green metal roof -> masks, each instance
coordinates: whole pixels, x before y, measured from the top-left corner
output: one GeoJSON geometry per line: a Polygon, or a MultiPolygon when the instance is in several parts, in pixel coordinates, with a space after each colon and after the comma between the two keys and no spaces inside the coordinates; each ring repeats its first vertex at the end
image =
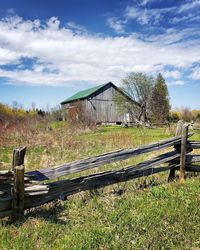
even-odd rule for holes
{"type": "Polygon", "coordinates": [[[60,103],[63,104],[73,101],[87,98],[89,96],[94,93],[101,88],[108,84],[108,83],[101,85],[91,88],[78,92],[74,95],[70,97],[62,102],[60,103]]]}

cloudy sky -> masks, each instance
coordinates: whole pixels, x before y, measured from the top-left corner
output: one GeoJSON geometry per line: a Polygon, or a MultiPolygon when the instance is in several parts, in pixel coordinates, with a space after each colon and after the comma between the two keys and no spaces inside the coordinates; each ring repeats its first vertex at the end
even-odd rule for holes
{"type": "Polygon", "coordinates": [[[44,107],[48,104],[53,107],[77,91],[110,81],[119,86],[121,79],[131,72],[143,72],[154,76],[160,72],[164,75],[169,88],[172,107],[187,106],[193,108],[200,108],[200,0],[120,0],[56,0],[8,0],[0,2],[0,102],[11,104],[15,100],[29,108],[33,101],[37,107],[44,107]]]}

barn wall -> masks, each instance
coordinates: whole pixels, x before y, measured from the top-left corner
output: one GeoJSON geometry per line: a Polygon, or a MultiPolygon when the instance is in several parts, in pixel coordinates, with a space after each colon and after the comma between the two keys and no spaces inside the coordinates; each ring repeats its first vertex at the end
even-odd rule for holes
{"type": "Polygon", "coordinates": [[[89,113],[90,113],[93,118],[98,122],[123,122],[124,120],[124,115],[119,115],[119,112],[115,103],[112,98],[117,94],[118,91],[111,85],[107,85],[99,91],[96,92],[93,96],[88,99],[90,100],[84,100],[85,110],[89,113]]]}
{"type": "Polygon", "coordinates": [[[114,101],[113,102],[113,98],[118,92],[119,94],[118,90],[113,87],[112,84],[108,84],[103,88],[94,93],[90,98],[83,100],[71,102],[66,104],[62,105],[63,108],[69,108],[74,106],[78,107],[78,109],[81,113],[82,117],[84,114],[87,120],[88,119],[98,122],[124,122],[125,120],[125,114],[120,115],[116,105],[114,101]]]}

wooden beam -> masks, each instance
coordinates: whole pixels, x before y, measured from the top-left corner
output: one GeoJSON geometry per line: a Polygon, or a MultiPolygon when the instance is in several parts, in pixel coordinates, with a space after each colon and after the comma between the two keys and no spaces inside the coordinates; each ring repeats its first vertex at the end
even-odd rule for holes
{"type": "Polygon", "coordinates": [[[33,171],[27,172],[25,173],[33,180],[41,181],[50,179],[54,179],[63,176],[79,172],[97,167],[101,165],[118,161],[125,160],[138,155],[155,151],[165,148],[173,146],[176,143],[181,141],[181,137],[180,136],[176,136],[176,137],[171,138],[147,145],[142,146],[140,147],[128,149],[123,149],[100,155],[81,160],[76,161],[69,163],[65,163],[61,165],[33,171]]]}
{"type": "Polygon", "coordinates": [[[13,212],[13,210],[5,210],[7,211],[0,212],[0,218],[9,217],[7,216],[12,216],[13,212]]]}
{"type": "Polygon", "coordinates": [[[187,146],[188,130],[188,125],[186,124],[184,125],[183,126],[182,134],[181,147],[180,164],[180,180],[184,180],[185,178],[185,174],[186,160],[187,146]]]}
{"type": "Polygon", "coordinates": [[[200,172],[200,165],[191,165],[186,167],[186,171],[196,172],[200,172]]]}
{"type": "Polygon", "coordinates": [[[24,164],[24,159],[26,151],[26,147],[22,147],[22,148],[15,149],[13,152],[13,162],[12,166],[14,173],[14,180],[13,187],[11,191],[11,193],[13,197],[13,218],[11,219],[19,219],[24,213],[24,164]]]}
{"type": "Polygon", "coordinates": [[[5,197],[0,197],[0,212],[4,212],[3,211],[12,209],[12,200],[13,200],[11,196],[12,195],[9,195],[5,197]]]}
{"type": "Polygon", "coordinates": [[[200,149],[200,141],[188,141],[188,146],[192,148],[193,149],[200,149]]]}
{"type": "Polygon", "coordinates": [[[19,147],[21,148],[14,149],[13,154],[12,166],[12,170],[14,171],[14,167],[17,166],[23,165],[24,163],[24,159],[26,151],[26,147],[19,147]]]}
{"type": "MultiPolygon", "coordinates": [[[[177,136],[181,136],[182,134],[182,130],[183,124],[184,124],[182,120],[179,120],[177,124],[176,129],[175,135],[177,136]]],[[[170,169],[168,178],[168,182],[170,182],[174,180],[175,180],[176,171],[177,170],[173,168],[171,169],[170,169]]],[[[174,148],[178,154],[179,153],[181,152],[181,139],[180,141],[174,144],[174,148]]]]}
{"type": "Polygon", "coordinates": [[[21,166],[16,166],[14,172],[14,184],[12,193],[13,195],[13,203],[14,215],[14,219],[18,219],[19,218],[23,215],[24,211],[24,167],[23,165],[21,166]]]}
{"type": "Polygon", "coordinates": [[[189,154],[187,156],[187,162],[190,163],[200,162],[200,154],[191,154],[193,155],[189,154]]]}
{"type": "Polygon", "coordinates": [[[49,190],[47,194],[41,194],[41,196],[36,196],[26,197],[25,202],[25,208],[29,208],[41,205],[47,202],[76,193],[81,191],[94,189],[102,187],[116,183],[121,182],[127,181],[133,179],[151,175],[154,174],[159,173],[163,171],[167,171],[172,168],[177,168],[176,164],[172,166],[172,165],[164,167],[156,167],[163,163],[167,163],[171,161],[180,157],[181,156],[174,151],[158,156],[154,158],[138,164],[134,166],[131,166],[117,170],[109,171],[104,172],[81,177],[77,178],[64,180],[48,183],[49,190]]]}

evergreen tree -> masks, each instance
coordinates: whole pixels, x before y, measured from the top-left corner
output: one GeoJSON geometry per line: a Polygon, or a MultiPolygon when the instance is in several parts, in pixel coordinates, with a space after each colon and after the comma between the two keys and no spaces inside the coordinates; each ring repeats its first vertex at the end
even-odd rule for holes
{"type": "Polygon", "coordinates": [[[151,102],[151,113],[152,121],[157,122],[165,122],[169,117],[170,106],[169,99],[169,95],[167,86],[165,82],[165,80],[161,74],[159,73],[155,81],[155,84],[152,91],[151,102]]]}

